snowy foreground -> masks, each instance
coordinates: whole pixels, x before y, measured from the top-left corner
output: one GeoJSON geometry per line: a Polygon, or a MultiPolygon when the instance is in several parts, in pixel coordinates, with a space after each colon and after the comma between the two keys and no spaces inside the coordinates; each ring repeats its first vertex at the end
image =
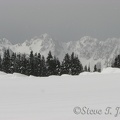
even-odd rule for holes
{"type": "Polygon", "coordinates": [[[31,76],[29,77],[15,73],[13,74],[6,74],[0,71],[0,120],[114,120],[112,119],[120,120],[120,114],[119,116],[120,108],[120,69],[106,68],[108,69],[104,69],[102,73],[86,73],[88,72],[83,73],[78,76],[74,76],[64,75],[60,77],[58,76],[52,76],[44,78],[39,78],[31,76]]]}

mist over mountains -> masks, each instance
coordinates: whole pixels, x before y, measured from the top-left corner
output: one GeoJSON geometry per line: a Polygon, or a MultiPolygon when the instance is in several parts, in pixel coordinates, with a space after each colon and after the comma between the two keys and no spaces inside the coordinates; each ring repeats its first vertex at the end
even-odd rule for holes
{"type": "Polygon", "coordinates": [[[72,54],[70,53],[74,52],[78,56],[80,60],[84,67],[86,65],[91,67],[92,70],[95,64],[97,64],[97,66],[102,68],[108,66],[110,66],[114,59],[119,53],[120,55],[120,38],[110,38],[104,41],[101,41],[95,38],[93,38],[89,36],[85,36],[83,37],[79,40],[75,41],[63,42],[55,40],[52,37],[45,33],[37,37],[37,36],[20,44],[21,43],[15,44],[13,44],[8,40],[4,38],[2,39],[0,39],[0,53],[2,57],[5,50],[6,49],[10,49],[11,52],[22,53],[29,54],[31,50],[35,53],[40,53],[46,57],[47,57],[49,51],[51,51],[53,55],[54,55],[60,59],[61,61],[66,53],[72,54]]]}

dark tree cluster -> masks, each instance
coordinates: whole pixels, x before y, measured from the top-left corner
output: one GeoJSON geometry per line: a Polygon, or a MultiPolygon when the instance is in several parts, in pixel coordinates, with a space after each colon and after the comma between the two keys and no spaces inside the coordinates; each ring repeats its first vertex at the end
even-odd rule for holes
{"type": "MultiPolygon", "coordinates": [[[[95,63],[93,72],[101,72],[101,69],[96,67],[98,66],[96,65],[95,63]]],[[[88,67],[85,65],[84,70],[86,72],[91,72],[90,68],[90,64],[88,67]]]]}
{"type": "Polygon", "coordinates": [[[94,72],[101,72],[101,71],[100,67],[98,70],[97,65],[95,65],[94,68],[94,72]]]}
{"type": "Polygon", "coordinates": [[[24,74],[30,76],[28,75],[40,76],[45,77],[43,76],[57,75],[68,74],[72,75],[76,75],[80,74],[83,70],[82,64],[81,63],[77,56],[72,53],[71,55],[67,54],[65,56],[62,62],[59,61],[59,59],[52,55],[51,52],[49,52],[47,57],[46,58],[39,53],[35,53],[35,55],[32,50],[29,55],[24,54],[20,54],[12,53],[12,55],[11,56],[9,50],[6,50],[2,58],[0,56],[0,71],[3,71],[7,73],[15,73],[13,72],[24,74]]]}
{"type": "Polygon", "coordinates": [[[120,68],[120,55],[118,55],[115,59],[112,65],[112,67],[119,68],[120,68]]]}
{"type": "Polygon", "coordinates": [[[86,72],[90,72],[90,64],[87,68],[87,64],[84,68],[85,73],[86,72]]]}

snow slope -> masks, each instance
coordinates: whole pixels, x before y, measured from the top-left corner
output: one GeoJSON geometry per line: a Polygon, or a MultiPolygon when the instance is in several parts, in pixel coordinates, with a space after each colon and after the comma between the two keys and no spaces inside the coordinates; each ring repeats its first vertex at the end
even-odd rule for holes
{"type": "Polygon", "coordinates": [[[52,37],[45,33],[46,34],[43,34],[38,37],[37,36],[31,39],[32,40],[27,40],[23,43],[22,44],[18,44],[11,46],[11,50],[16,52],[19,53],[19,52],[21,53],[30,54],[30,52],[32,49],[34,53],[41,53],[41,55],[45,55],[43,56],[47,57],[49,51],[51,51],[53,55],[57,56],[57,57],[61,58],[61,54],[64,54],[62,53],[66,54],[64,52],[62,47],[59,42],[53,39],[52,38],[52,37]]]}
{"type": "MultiPolygon", "coordinates": [[[[70,76],[64,75],[60,77],[56,76],[52,76],[44,78],[43,77],[39,78],[33,76],[27,77],[23,75],[18,74],[14,73],[13,75],[11,74],[4,74],[0,71],[0,120],[115,120],[113,119],[118,120],[120,119],[120,115],[119,114],[116,118],[115,116],[116,112],[115,108],[120,107],[120,93],[119,95],[120,87],[120,73],[117,71],[120,69],[107,68],[106,70],[105,68],[103,73],[97,73],[85,74],[77,76],[70,76]],[[86,107],[92,109],[101,109],[103,114],[99,115],[89,115],[85,114],[85,115],[80,114],[76,115],[73,111],[73,110],[76,106],[81,107],[86,107]],[[112,107],[111,111],[112,115],[105,115],[105,109],[108,107],[112,107]]],[[[76,110],[79,112],[78,108],[76,110]]]]}

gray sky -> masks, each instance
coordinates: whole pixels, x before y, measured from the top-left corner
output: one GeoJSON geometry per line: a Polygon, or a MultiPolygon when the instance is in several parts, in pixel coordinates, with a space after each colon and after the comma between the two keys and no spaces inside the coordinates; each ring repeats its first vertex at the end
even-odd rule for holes
{"type": "Polygon", "coordinates": [[[77,40],[84,36],[90,36],[95,37],[101,40],[108,39],[106,38],[113,37],[120,37],[120,0],[0,0],[0,37],[2,38],[4,37],[8,39],[13,43],[16,43],[20,42],[20,43],[35,36],[38,36],[44,33],[48,33],[49,34],[55,39],[63,41],[77,40]]]}

